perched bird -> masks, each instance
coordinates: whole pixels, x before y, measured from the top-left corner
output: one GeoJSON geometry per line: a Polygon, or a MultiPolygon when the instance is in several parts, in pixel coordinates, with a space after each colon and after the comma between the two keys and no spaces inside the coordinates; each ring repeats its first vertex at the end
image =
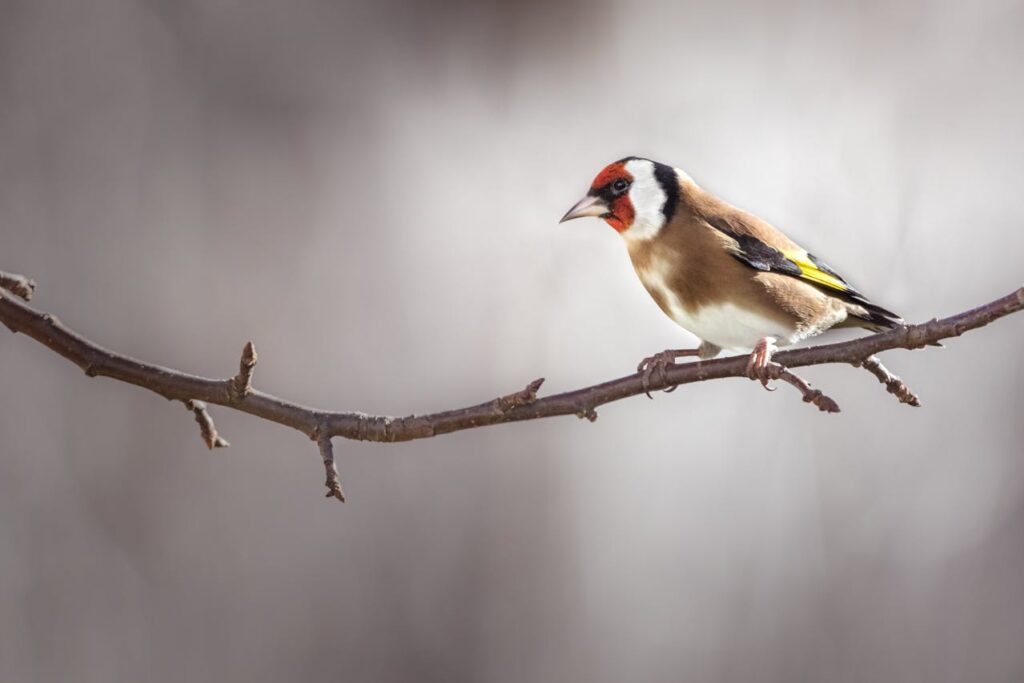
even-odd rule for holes
{"type": "Polygon", "coordinates": [[[878,331],[903,325],[902,317],[869,301],[840,275],[767,222],[734,207],[700,188],[687,174],[678,169],[643,158],[628,157],[605,167],[594,179],[587,194],[567,212],[560,222],[588,216],[602,218],[624,238],[633,266],[644,287],[666,315],[702,341],[697,349],[670,349],[643,360],[638,368],[647,390],[652,372],[662,372],[678,358],[691,355],[704,359],[715,357],[722,349],[750,352],[746,373],[767,387],[771,358],[778,346],[786,346],[837,327],[858,327],[878,331]]]}

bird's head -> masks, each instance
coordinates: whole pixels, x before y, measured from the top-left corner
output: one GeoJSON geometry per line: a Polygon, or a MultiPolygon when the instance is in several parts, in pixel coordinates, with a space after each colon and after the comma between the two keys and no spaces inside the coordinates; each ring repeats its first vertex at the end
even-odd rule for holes
{"type": "Polygon", "coordinates": [[[672,167],[646,159],[635,157],[628,157],[607,165],[595,178],[587,194],[564,215],[560,222],[589,216],[602,218],[627,239],[648,239],[657,234],[674,213],[679,199],[679,173],[672,167]]]}

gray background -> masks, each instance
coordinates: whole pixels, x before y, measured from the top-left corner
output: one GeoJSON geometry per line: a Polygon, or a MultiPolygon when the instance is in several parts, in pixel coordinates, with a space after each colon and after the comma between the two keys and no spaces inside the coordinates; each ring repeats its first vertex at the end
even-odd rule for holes
{"type": "MultiPolygon", "coordinates": [[[[605,162],[633,153],[681,166],[708,189],[775,222],[829,261],[870,295],[914,321],[954,312],[1006,293],[1022,282],[1021,188],[1024,183],[1024,6],[1018,2],[705,3],[367,2],[216,0],[174,2],[7,0],[0,7],[0,267],[38,279],[37,305],[105,345],[152,361],[215,377],[233,373],[244,341],[256,340],[260,388],[317,406],[401,414],[470,405],[546,375],[551,392],[627,374],[645,354],[692,340],[661,315],[634,277],[619,237],[597,220],[555,225],[605,162]]],[[[935,351],[888,353],[887,362],[924,397],[922,410],[897,405],[868,374],[839,366],[805,373],[841,402],[842,415],[820,416],[785,386],[772,395],[743,380],[718,381],[604,407],[595,425],[567,418],[477,430],[409,445],[337,443],[349,505],[323,500],[317,450],[298,433],[221,409],[213,413],[232,448],[209,454],[183,407],[109,380],[91,379],[24,336],[0,335],[0,676],[5,681],[235,680],[458,681],[1009,681],[1024,678],[1024,394],[1020,315],[935,351]]]]}

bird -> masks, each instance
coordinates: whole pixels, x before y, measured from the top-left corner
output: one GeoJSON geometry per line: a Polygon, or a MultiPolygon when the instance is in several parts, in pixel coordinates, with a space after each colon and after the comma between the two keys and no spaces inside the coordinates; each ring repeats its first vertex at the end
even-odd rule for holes
{"type": "Polygon", "coordinates": [[[675,167],[632,155],[609,164],[596,175],[587,193],[562,218],[560,223],[584,217],[600,217],[622,236],[638,279],[665,315],[700,340],[698,348],[668,349],[643,359],[637,369],[648,397],[651,377],[658,372],[664,381],[666,369],[682,357],[713,358],[723,350],[749,353],[745,374],[768,389],[776,350],[837,328],[861,328],[876,332],[904,326],[903,317],[870,301],[835,270],[766,221],[737,208],[700,187],[687,173],[675,167]]]}

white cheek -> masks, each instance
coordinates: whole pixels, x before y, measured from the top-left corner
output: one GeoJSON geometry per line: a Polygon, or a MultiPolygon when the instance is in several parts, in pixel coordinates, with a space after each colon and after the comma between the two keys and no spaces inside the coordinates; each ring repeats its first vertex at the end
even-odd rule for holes
{"type": "Polygon", "coordinates": [[[635,214],[632,226],[621,234],[629,240],[648,240],[656,236],[664,224],[663,208],[667,199],[667,195],[655,177],[653,163],[647,160],[631,160],[625,164],[625,169],[634,179],[629,191],[629,198],[633,206],[635,214]]]}

